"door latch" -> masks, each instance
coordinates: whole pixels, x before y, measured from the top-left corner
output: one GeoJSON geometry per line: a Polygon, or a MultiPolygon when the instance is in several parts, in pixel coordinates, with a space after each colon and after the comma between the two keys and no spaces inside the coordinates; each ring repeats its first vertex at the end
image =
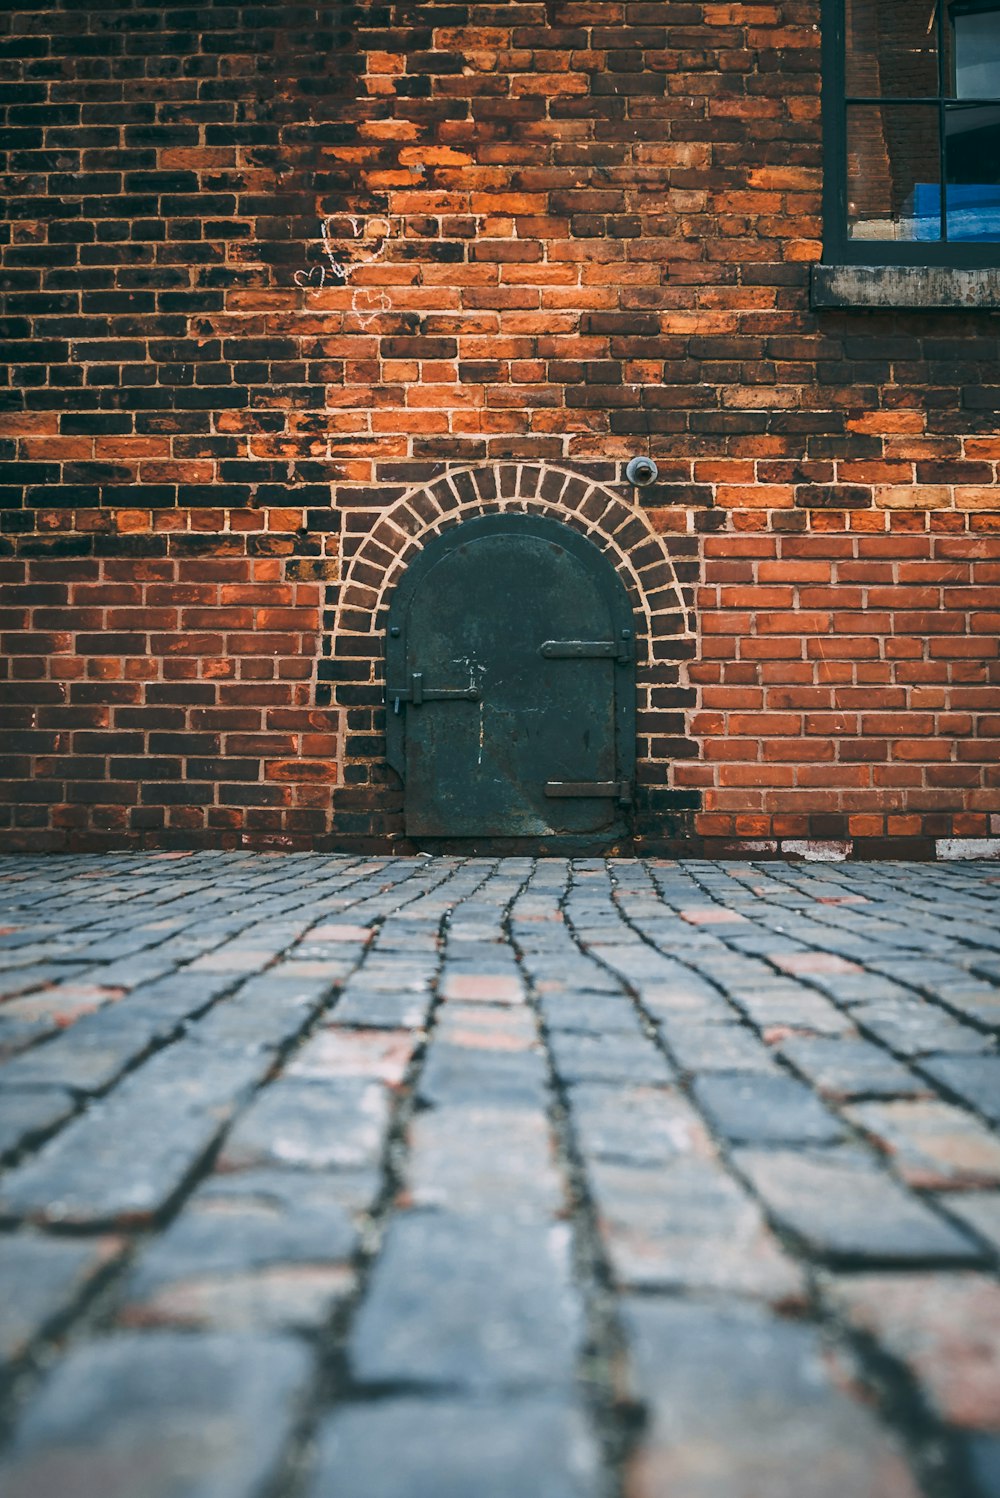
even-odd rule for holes
{"type": "Polygon", "coordinates": [[[466,688],[428,688],[424,686],[423,672],[412,672],[410,676],[410,685],[405,687],[386,687],[386,701],[393,700],[393,712],[398,715],[401,703],[408,703],[415,708],[426,702],[448,700],[456,700],[479,701],[480,691],[472,685],[466,688]]]}
{"type": "Polygon", "coordinates": [[[619,640],[596,641],[588,640],[547,640],[540,646],[540,654],[547,659],[571,659],[612,658],[625,665],[631,659],[630,646],[632,630],[622,629],[619,640]]]}
{"type": "Polygon", "coordinates": [[[632,797],[630,781],[573,782],[569,781],[547,781],[544,787],[544,794],[551,798],[596,798],[615,799],[622,805],[630,805],[632,797]]]}

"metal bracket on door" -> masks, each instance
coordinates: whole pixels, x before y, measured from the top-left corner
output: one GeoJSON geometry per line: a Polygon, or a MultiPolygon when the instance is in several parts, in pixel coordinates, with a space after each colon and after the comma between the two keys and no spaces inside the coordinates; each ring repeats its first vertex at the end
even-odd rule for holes
{"type": "Polygon", "coordinates": [[[629,781],[584,782],[550,781],[545,783],[544,794],[551,798],[598,798],[615,799],[622,805],[630,805],[632,798],[632,789],[629,781]]]}
{"type": "Polygon", "coordinates": [[[544,658],[552,659],[612,658],[623,664],[628,663],[631,657],[630,644],[632,637],[632,630],[621,630],[620,641],[551,640],[544,642],[540,648],[540,653],[544,658]]]}
{"type": "Polygon", "coordinates": [[[410,685],[406,687],[386,687],[386,701],[393,701],[395,714],[399,713],[401,703],[408,703],[416,708],[426,702],[449,700],[479,701],[481,695],[478,689],[472,686],[460,689],[438,688],[426,688],[423,683],[423,672],[413,672],[410,676],[410,685]]]}

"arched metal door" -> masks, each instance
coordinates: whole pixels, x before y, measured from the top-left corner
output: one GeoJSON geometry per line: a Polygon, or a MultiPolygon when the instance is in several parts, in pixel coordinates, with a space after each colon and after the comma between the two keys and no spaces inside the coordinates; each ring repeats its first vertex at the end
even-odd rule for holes
{"type": "Polygon", "coordinates": [[[405,781],[405,831],[417,837],[520,837],[596,834],[612,839],[625,831],[634,762],[635,708],[633,619],[627,596],[610,563],[590,541],[568,527],[543,517],[508,515],[473,518],[430,543],[409,568],[391,605],[387,654],[388,759],[405,781]]]}

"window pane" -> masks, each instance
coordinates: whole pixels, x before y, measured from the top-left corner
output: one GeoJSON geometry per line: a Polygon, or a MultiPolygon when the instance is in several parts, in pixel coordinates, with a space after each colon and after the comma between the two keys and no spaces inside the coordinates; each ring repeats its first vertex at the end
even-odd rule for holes
{"type": "Polygon", "coordinates": [[[946,111],[946,146],[948,239],[959,241],[1000,241],[1000,104],[990,105],[949,106],[946,111]]]}
{"type": "Polygon", "coordinates": [[[937,97],[939,93],[937,46],[936,0],[845,0],[846,18],[846,63],[847,95],[854,97],[937,97]]]}
{"type": "Polygon", "coordinates": [[[852,239],[912,241],[941,239],[938,107],[880,105],[848,107],[847,162],[848,233],[852,239]]]}
{"type": "Polygon", "coordinates": [[[1000,97],[1000,6],[991,9],[977,8],[964,13],[960,3],[951,6],[954,35],[955,94],[959,98],[979,98],[1000,97]]]}

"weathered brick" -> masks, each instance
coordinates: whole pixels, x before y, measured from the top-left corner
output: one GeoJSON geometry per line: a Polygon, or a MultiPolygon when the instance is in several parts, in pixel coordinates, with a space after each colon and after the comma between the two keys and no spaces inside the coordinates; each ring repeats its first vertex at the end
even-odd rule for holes
{"type": "Polygon", "coordinates": [[[153,4],[140,35],[75,31],[60,13],[14,12],[3,101],[10,138],[5,337],[12,354],[0,467],[0,538],[11,565],[3,706],[47,710],[44,724],[21,721],[5,762],[0,846],[40,851],[125,846],[395,847],[402,793],[386,766],[382,721],[339,721],[355,708],[380,709],[383,619],[376,616],[413,544],[481,507],[537,505],[586,529],[633,585],[641,639],[639,773],[630,829],[635,848],[719,852],[827,835],[922,858],[999,810],[982,707],[967,727],[957,727],[958,662],[995,662],[996,608],[950,573],[928,582],[934,597],[900,598],[891,570],[951,542],[999,556],[995,347],[980,310],[952,311],[948,337],[919,308],[853,318],[809,307],[809,267],[822,251],[820,64],[815,15],[611,4],[558,17],[451,6],[427,21],[377,8],[349,28],[311,4],[277,37],[269,9],[184,15],[153,4]],[[927,732],[884,735],[834,719],[840,692],[919,694],[936,663],[941,691],[927,732]],[[780,689],[788,728],[739,726],[749,687],[780,689]],[[657,484],[627,485],[624,462],[648,450],[661,466],[657,484]],[[684,721],[691,688],[713,691],[712,720],[684,721]],[[269,99],[254,84],[259,57],[278,58],[269,99]],[[96,38],[111,50],[114,83],[94,77],[96,38]],[[328,712],[324,722],[280,726],[269,713],[328,712]],[[76,728],[135,740],[73,745],[76,728]],[[700,582],[716,596],[677,600],[700,582]]]}

